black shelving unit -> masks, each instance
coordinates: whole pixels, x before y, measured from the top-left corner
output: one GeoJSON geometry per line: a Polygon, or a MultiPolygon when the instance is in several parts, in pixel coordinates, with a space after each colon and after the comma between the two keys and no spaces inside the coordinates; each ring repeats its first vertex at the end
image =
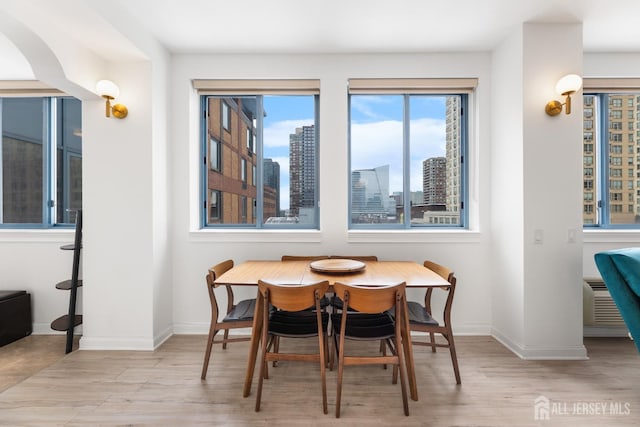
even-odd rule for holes
{"type": "Polygon", "coordinates": [[[73,345],[73,335],[75,327],[82,324],[82,314],[76,314],[76,309],[77,289],[82,286],[82,282],[79,278],[80,255],[82,247],[82,209],[77,209],[76,212],[75,232],[74,243],[61,246],[60,250],[72,250],[73,254],[72,275],[71,279],[60,282],[55,285],[57,289],[70,291],[69,298],[69,305],[68,314],[59,317],[51,323],[51,329],[58,331],[66,331],[66,348],[65,353],[71,353],[73,345]]]}

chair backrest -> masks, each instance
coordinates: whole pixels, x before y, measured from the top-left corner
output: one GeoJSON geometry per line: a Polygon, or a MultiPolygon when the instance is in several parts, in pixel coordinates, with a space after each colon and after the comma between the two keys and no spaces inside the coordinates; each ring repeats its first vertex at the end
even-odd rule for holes
{"type": "Polygon", "coordinates": [[[281,257],[281,261],[311,261],[323,259],[327,259],[330,257],[327,255],[307,256],[289,255],[284,255],[281,257]]]}
{"type": "Polygon", "coordinates": [[[364,262],[367,261],[378,261],[378,257],[374,255],[362,256],[355,255],[353,256],[333,255],[332,255],[328,258],[335,259],[351,259],[364,262]]]}
{"type": "Polygon", "coordinates": [[[359,285],[348,285],[338,282],[334,283],[334,290],[337,296],[341,298],[348,306],[348,307],[361,313],[381,313],[395,307],[397,311],[396,302],[404,300],[404,295],[406,286],[406,282],[383,286],[359,285]]]}
{"type": "MultiPolygon", "coordinates": [[[[214,288],[218,286],[213,282],[219,277],[234,266],[234,260],[226,260],[209,268],[206,278],[207,287],[209,294],[213,315],[217,317],[219,311],[215,295],[214,288]]],[[[228,306],[227,309],[227,313],[233,309],[233,304],[234,298],[231,286],[226,286],[228,306]]]]}
{"type": "Polygon", "coordinates": [[[211,281],[213,284],[213,281],[229,270],[234,266],[234,260],[227,260],[212,266],[209,270],[209,276],[211,277],[211,281]]]}
{"type": "Polygon", "coordinates": [[[455,279],[454,272],[450,269],[446,267],[431,261],[426,260],[423,264],[425,267],[435,272],[453,285],[455,285],[455,279]]]}
{"type": "Polygon", "coordinates": [[[301,311],[313,306],[319,310],[319,301],[329,288],[329,281],[323,281],[306,285],[289,285],[275,284],[259,280],[259,290],[265,299],[265,303],[269,303],[273,306],[286,311],[301,311]]]}

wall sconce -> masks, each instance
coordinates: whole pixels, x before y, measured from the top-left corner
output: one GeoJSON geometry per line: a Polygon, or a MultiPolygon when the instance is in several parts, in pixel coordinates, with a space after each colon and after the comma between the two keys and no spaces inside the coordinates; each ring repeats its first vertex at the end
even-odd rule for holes
{"type": "Polygon", "coordinates": [[[116,104],[111,107],[111,101],[119,96],[119,89],[116,84],[109,80],[99,80],[96,85],[96,92],[106,100],[106,108],[105,112],[107,117],[113,116],[120,119],[125,118],[128,114],[128,108],[122,104],[116,104]]]}
{"type": "Polygon", "coordinates": [[[580,89],[582,85],[582,78],[575,74],[568,74],[560,79],[557,83],[555,89],[558,94],[565,96],[565,100],[564,104],[559,101],[555,100],[550,101],[546,104],[545,111],[549,116],[555,116],[561,113],[563,104],[565,107],[565,114],[571,114],[571,95],[580,89]]]}

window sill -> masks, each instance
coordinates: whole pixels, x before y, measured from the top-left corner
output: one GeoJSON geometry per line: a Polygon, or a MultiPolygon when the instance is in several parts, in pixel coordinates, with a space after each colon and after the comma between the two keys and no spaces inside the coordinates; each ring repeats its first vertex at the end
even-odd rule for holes
{"type": "Polygon", "coordinates": [[[294,229],[290,230],[280,229],[275,230],[273,229],[239,229],[235,230],[231,229],[202,229],[188,233],[191,242],[207,242],[240,243],[318,243],[322,242],[322,232],[318,230],[306,230],[294,229]]]}
{"type": "Polygon", "coordinates": [[[481,239],[481,235],[480,231],[444,229],[430,229],[426,230],[422,229],[418,230],[413,229],[411,230],[350,230],[348,233],[348,242],[351,243],[480,243],[481,239]]]}
{"type": "Polygon", "coordinates": [[[633,243],[637,245],[640,243],[640,229],[629,229],[607,230],[598,230],[591,229],[587,230],[583,230],[583,243],[633,243]]]}
{"type": "Polygon", "coordinates": [[[50,228],[48,229],[0,229],[0,243],[68,243],[73,240],[75,230],[72,228],[50,228]]]}

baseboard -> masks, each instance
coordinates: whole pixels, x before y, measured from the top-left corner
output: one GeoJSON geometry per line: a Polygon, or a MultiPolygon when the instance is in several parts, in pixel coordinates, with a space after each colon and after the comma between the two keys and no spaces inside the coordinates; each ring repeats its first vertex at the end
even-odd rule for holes
{"type": "Polygon", "coordinates": [[[588,360],[586,348],[582,345],[557,347],[535,346],[523,346],[512,341],[511,339],[494,328],[491,335],[503,345],[523,360],[588,360]]]}
{"type": "Polygon", "coordinates": [[[155,348],[154,338],[136,338],[114,337],[88,337],[84,336],[80,338],[79,349],[82,350],[121,350],[144,351],[153,351],[155,348]]]}
{"type": "Polygon", "coordinates": [[[627,337],[629,332],[627,328],[623,326],[618,326],[614,327],[610,326],[589,326],[585,325],[583,328],[583,337],[627,337]]]}

